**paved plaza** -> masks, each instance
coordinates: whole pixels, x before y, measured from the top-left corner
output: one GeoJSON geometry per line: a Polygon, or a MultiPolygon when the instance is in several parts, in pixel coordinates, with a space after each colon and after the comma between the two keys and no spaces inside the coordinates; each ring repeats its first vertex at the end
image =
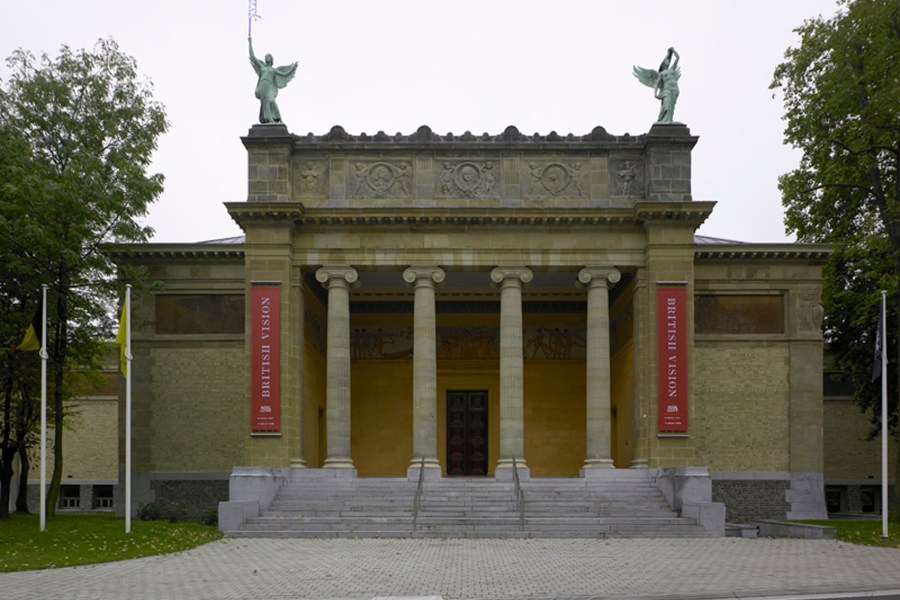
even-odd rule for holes
{"type": "Polygon", "coordinates": [[[843,542],[782,539],[618,539],[608,540],[372,539],[347,540],[313,539],[249,539],[227,538],[182,553],[83,567],[0,574],[0,597],[21,600],[85,599],[96,600],[149,599],[159,600],[242,599],[371,599],[377,597],[439,597],[444,599],[737,598],[859,590],[900,590],[900,550],[851,545],[843,542]]]}

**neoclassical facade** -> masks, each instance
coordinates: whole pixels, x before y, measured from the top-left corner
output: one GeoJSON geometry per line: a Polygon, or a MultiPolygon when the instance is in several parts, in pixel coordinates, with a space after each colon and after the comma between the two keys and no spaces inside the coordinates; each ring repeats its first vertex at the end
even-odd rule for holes
{"type": "Polygon", "coordinates": [[[139,502],[184,495],[221,500],[236,466],[281,470],[330,469],[338,476],[417,477],[510,477],[514,466],[522,477],[589,477],[612,470],[703,466],[711,473],[714,500],[725,503],[730,517],[824,517],[821,273],[827,247],[791,244],[748,244],[695,236],[716,203],[692,199],[691,151],[698,139],[682,124],[658,124],[641,136],[614,136],[599,127],[584,136],[524,135],[511,126],[500,135],[437,135],[425,126],[411,135],[352,135],[337,126],[325,135],[293,136],[284,125],[255,125],[242,140],[248,152],[248,196],[225,207],[246,234],[241,238],[203,243],[128,245],[110,249],[118,263],[137,268],[142,285],[134,300],[135,495],[139,502]]]}

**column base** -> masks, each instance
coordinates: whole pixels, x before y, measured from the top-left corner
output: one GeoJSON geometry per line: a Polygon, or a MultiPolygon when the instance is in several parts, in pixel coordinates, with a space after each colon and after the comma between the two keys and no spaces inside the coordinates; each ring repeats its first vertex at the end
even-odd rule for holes
{"type": "MultiPolygon", "coordinates": [[[[511,458],[501,458],[498,462],[495,468],[495,479],[499,481],[514,481],[513,466],[513,462],[511,458]]],[[[525,460],[517,457],[515,463],[516,470],[520,481],[528,481],[530,478],[530,470],[525,460]]]]}
{"type": "Polygon", "coordinates": [[[593,459],[586,459],[581,471],[588,471],[596,469],[614,469],[615,467],[613,460],[609,458],[597,458],[593,459]]]}
{"type": "Polygon", "coordinates": [[[348,457],[330,457],[325,459],[322,468],[331,469],[355,469],[352,459],[348,457]]]}
{"type": "MultiPolygon", "coordinates": [[[[439,461],[435,458],[426,458],[424,464],[424,472],[422,475],[423,480],[428,481],[439,481],[442,477],[442,469],[439,461]]],[[[422,463],[421,459],[413,459],[410,464],[407,471],[407,476],[409,481],[419,481],[420,473],[422,469],[422,463]]]]}
{"type": "Polygon", "coordinates": [[[629,468],[634,469],[644,469],[649,468],[649,464],[647,459],[634,459],[631,464],[629,468]]]}
{"type": "Polygon", "coordinates": [[[290,459],[290,468],[295,469],[303,469],[307,468],[307,464],[305,459],[290,459]]]}

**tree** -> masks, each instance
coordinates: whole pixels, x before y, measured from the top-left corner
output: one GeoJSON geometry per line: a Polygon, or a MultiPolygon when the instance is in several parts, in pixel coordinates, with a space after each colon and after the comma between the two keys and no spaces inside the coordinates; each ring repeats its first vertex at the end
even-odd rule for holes
{"type": "Polygon", "coordinates": [[[0,183],[7,193],[0,197],[0,251],[15,253],[0,258],[21,260],[35,276],[31,284],[49,283],[48,317],[49,387],[52,403],[54,468],[47,500],[48,515],[54,515],[63,469],[64,401],[76,393],[83,376],[98,372],[104,343],[112,330],[110,304],[115,295],[115,267],[99,249],[104,242],[145,242],[153,230],[137,222],[162,191],[163,176],[146,173],[158,138],[168,127],[162,106],[152,98],[152,85],[139,79],[135,59],[121,52],[113,39],[99,40],[92,50],[73,50],[64,45],[55,59],[44,54],[38,62],[31,53],[17,49],[7,62],[12,74],[5,86],[0,87],[0,129],[19,132],[27,147],[18,154],[22,167],[0,183]]]}
{"type": "MultiPolygon", "coordinates": [[[[823,303],[825,308],[824,335],[839,369],[848,375],[855,389],[854,398],[862,410],[869,412],[876,427],[885,417],[895,437],[898,433],[897,397],[900,380],[898,365],[900,334],[900,207],[897,203],[900,187],[900,7],[896,0],[841,0],[835,17],[808,19],[799,29],[800,45],[786,50],[785,61],[776,67],[771,88],[783,91],[787,142],[802,151],[799,167],[779,179],[786,215],[786,229],[796,234],[799,241],[832,243],[836,249],[824,271],[823,303]],[[881,290],[888,290],[890,331],[887,346],[891,370],[889,375],[889,415],[881,415],[880,382],[872,382],[872,366],[881,290]]],[[[893,494],[892,510],[900,509],[900,494],[893,494]]]]}

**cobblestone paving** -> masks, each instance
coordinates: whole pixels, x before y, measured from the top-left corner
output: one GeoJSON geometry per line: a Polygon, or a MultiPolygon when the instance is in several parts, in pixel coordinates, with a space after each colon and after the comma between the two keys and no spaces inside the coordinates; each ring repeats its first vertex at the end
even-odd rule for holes
{"type": "Polygon", "coordinates": [[[547,540],[470,540],[466,539],[332,540],[225,539],[183,553],[90,566],[51,570],[0,574],[0,598],[55,600],[60,599],[120,600],[125,599],[180,600],[281,599],[371,599],[377,596],[439,596],[447,600],[465,599],[630,598],[715,598],[841,590],[900,589],[900,550],[874,548],[830,541],[725,538],[721,539],[547,540]]]}

